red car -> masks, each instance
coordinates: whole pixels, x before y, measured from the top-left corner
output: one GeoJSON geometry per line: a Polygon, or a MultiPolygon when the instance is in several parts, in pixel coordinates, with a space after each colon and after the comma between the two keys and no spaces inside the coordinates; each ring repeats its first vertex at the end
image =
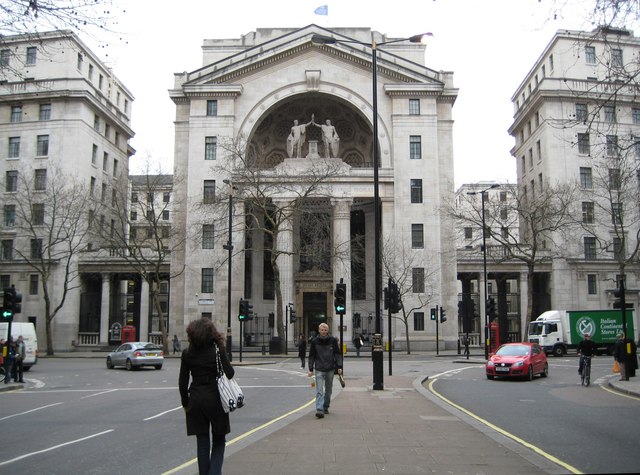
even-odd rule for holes
{"type": "Polygon", "coordinates": [[[521,343],[510,343],[502,345],[495,353],[491,354],[486,365],[486,377],[491,380],[497,377],[514,377],[525,378],[531,381],[536,374],[542,377],[548,377],[548,365],[546,355],[540,346],[535,343],[523,342],[521,343]]]}

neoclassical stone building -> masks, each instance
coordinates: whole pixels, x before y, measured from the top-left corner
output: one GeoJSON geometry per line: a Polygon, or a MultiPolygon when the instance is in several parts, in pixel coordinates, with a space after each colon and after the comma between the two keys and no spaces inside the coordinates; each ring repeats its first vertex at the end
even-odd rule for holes
{"type": "MultiPolygon", "coordinates": [[[[344,340],[349,343],[354,333],[371,336],[374,307],[374,179],[373,158],[372,43],[377,43],[377,106],[379,118],[379,193],[381,200],[381,232],[384,287],[390,270],[398,281],[404,275],[404,307],[411,311],[406,328],[401,320],[392,320],[394,347],[403,348],[407,327],[413,349],[435,348],[435,324],[429,320],[429,308],[439,304],[449,310],[449,322],[439,327],[440,347],[456,345],[458,330],[454,317],[457,306],[455,245],[452,225],[440,211],[443,200],[453,197],[452,109],[457,96],[452,73],[430,69],[425,64],[425,46],[391,38],[366,28],[326,29],[313,24],[303,28],[259,29],[235,39],[209,39],[203,43],[203,66],[198,70],[176,74],[170,96],[176,105],[173,224],[185,229],[189,237],[183,249],[172,253],[171,269],[184,268],[184,272],[170,282],[171,332],[183,335],[187,322],[201,315],[211,316],[221,330],[226,328],[230,309],[234,348],[239,340],[238,299],[248,298],[258,318],[245,325],[245,343],[258,344],[278,333],[266,325],[268,314],[294,310],[298,319],[285,330],[291,344],[300,333],[309,336],[326,320],[336,335],[341,328],[333,307],[333,290],[341,278],[347,285],[347,310],[343,322],[344,340]],[[272,247],[268,217],[284,214],[272,247]],[[268,205],[263,217],[257,219],[251,204],[260,195],[268,205]],[[336,38],[337,44],[318,44],[313,35],[336,38]],[[276,272],[279,277],[282,299],[277,299],[276,272]],[[312,227],[311,222],[324,223],[322,229],[312,227]],[[229,222],[233,249],[229,251],[229,222]],[[270,258],[277,254],[276,267],[270,258]]],[[[383,340],[387,340],[388,317],[383,310],[383,340]]]]}

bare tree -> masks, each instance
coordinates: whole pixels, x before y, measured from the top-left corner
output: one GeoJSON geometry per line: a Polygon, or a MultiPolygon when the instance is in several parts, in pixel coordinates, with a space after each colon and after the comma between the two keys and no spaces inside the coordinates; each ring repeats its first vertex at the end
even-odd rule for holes
{"type": "MultiPolygon", "coordinates": [[[[533,280],[536,267],[550,261],[556,253],[562,249],[563,237],[578,226],[573,212],[577,197],[577,185],[572,183],[566,184],[544,185],[534,193],[525,193],[525,186],[521,190],[513,186],[506,186],[501,190],[505,200],[485,199],[484,219],[487,257],[497,263],[505,261],[519,261],[527,266],[527,302],[526,317],[529,322],[533,317],[533,280]]],[[[483,230],[483,213],[480,195],[459,195],[456,208],[448,206],[447,212],[457,221],[459,231],[466,226],[483,230]]],[[[482,233],[479,233],[478,240],[482,241],[482,233]]]]}
{"type": "Polygon", "coordinates": [[[156,173],[152,173],[151,166],[147,161],[146,174],[129,177],[114,184],[112,199],[112,208],[117,211],[112,214],[111,226],[102,227],[102,246],[112,250],[121,258],[125,260],[140,277],[149,284],[151,301],[159,322],[159,330],[162,335],[163,346],[166,353],[169,349],[169,338],[164,309],[162,303],[161,284],[169,281],[182,273],[184,268],[170,268],[171,251],[183,247],[187,235],[186,231],[177,226],[171,226],[171,209],[177,207],[171,192],[174,184],[172,175],[164,174],[159,165],[156,173]]]}
{"type": "Polygon", "coordinates": [[[292,226],[305,213],[305,231],[308,235],[316,232],[327,233],[327,215],[315,212],[312,202],[329,198],[329,190],[324,187],[332,178],[341,174],[343,162],[333,159],[316,159],[307,161],[302,168],[291,169],[284,161],[284,157],[266,157],[256,144],[247,144],[243,137],[220,141],[219,145],[226,155],[214,170],[215,176],[228,176],[231,180],[244,217],[241,221],[246,236],[261,234],[264,239],[245,239],[245,250],[263,251],[267,254],[273,274],[274,293],[276,304],[276,326],[278,335],[285,335],[284,310],[280,264],[285,257],[300,256],[301,251],[311,262],[317,262],[320,256],[326,256],[328,251],[333,254],[333,249],[326,249],[326,241],[318,243],[316,234],[316,240],[301,243],[297,248],[293,245],[292,226]],[[288,248],[282,245],[283,237],[291,244],[288,248]]]}
{"type": "Polygon", "coordinates": [[[402,303],[400,313],[392,317],[401,321],[405,328],[407,354],[411,353],[410,345],[409,324],[410,317],[416,312],[428,306],[437,288],[438,271],[430,265],[428,259],[418,255],[409,248],[404,241],[400,242],[388,235],[383,244],[382,262],[386,276],[396,283],[402,303]],[[409,306],[405,304],[411,302],[409,306]]]}
{"type": "Polygon", "coordinates": [[[15,246],[13,250],[17,259],[38,275],[45,305],[46,338],[47,354],[53,355],[52,321],[63,307],[70,292],[80,286],[76,261],[80,254],[87,249],[89,229],[88,222],[93,203],[89,191],[78,181],[62,173],[55,166],[50,166],[46,169],[26,170],[17,170],[16,193],[5,202],[5,216],[7,211],[15,213],[15,246]],[[58,290],[53,291],[54,282],[58,290]]]}

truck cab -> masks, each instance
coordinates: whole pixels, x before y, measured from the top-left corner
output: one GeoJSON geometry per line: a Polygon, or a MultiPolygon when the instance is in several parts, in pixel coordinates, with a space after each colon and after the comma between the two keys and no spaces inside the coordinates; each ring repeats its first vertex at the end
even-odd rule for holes
{"type": "Polygon", "coordinates": [[[555,356],[562,356],[567,353],[567,348],[565,339],[563,335],[563,327],[558,311],[548,311],[539,316],[536,320],[529,323],[528,328],[528,342],[537,343],[547,354],[551,353],[555,356]]]}

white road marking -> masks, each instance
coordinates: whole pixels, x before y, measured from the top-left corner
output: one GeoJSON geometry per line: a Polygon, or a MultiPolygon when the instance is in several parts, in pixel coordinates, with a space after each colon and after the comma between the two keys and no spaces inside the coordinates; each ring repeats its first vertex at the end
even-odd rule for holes
{"type": "Polygon", "coordinates": [[[51,404],[37,408],[32,409],[24,412],[11,415],[0,418],[0,422],[1,421],[15,417],[16,417],[30,413],[44,409],[62,404],[64,404],[62,402],[58,402],[58,403],[51,404]]]}

